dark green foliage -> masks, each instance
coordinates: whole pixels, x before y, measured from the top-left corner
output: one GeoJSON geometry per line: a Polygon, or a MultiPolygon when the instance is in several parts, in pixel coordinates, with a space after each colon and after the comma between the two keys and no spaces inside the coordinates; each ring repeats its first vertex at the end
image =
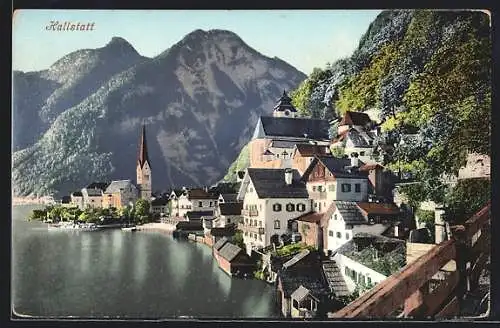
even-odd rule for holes
{"type": "Polygon", "coordinates": [[[135,208],[135,215],[140,217],[143,216],[148,216],[149,214],[150,206],[150,202],[144,199],[139,199],[136,201],[135,208]]]}
{"type": "Polygon", "coordinates": [[[234,244],[238,246],[243,249],[246,249],[246,247],[243,241],[243,234],[241,230],[237,230],[234,235],[232,240],[234,244]]]}
{"type": "Polygon", "coordinates": [[[446,219],[454,224],[461,224],[485,206],[487,202],[491,200],[491,181],[488,179],[467,179],[463,180],[459,180],[457,184],[447,195],[445,199],[446,211],[446,219]]]}

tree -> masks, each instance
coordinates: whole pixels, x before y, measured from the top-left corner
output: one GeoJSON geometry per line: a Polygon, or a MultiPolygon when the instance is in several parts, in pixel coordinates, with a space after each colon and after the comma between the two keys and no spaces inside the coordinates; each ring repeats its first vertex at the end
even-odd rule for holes
{"type": "Polygon", "coordinates": [[[136,201],[135,208],[135,215],[138,216],[149,216],[150,204],[151,203],[144,199],[139,199],[136,201]]]}
{"type": "Polygon", "coordinates": [[[243,249],[246,249],[246,247],[243,241],[243,235],[241,230],[237,230],[235,233],[235,235],[233,237],[233,243],[243,249]]]}
{"type": "Polygon", "coordinates": [[[470,217],[485,206],[487,202],[491,200],[491,181],[488,179],[465,179],[463,180],[459,180],[456,186],[447,194],[445,198],[446,220],[451,222],[454,224],[461,224],[470,217]]]}

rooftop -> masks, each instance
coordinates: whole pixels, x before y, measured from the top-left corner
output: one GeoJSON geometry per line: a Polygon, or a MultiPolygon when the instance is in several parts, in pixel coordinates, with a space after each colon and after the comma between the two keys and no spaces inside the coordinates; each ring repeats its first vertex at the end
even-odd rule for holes
{"type": "Polygon", "coordinates": [[[218,250],[220,250],[228,241],[228,239],[224,237],[218,240],[218,241],[214,243],[213,248],[213,249],[218,250]]]}
{"type": "Polygon", "coordinates": [[[218,205],[220,209],[220,214],[223,215],[241,215],[241,213],[243,206],[243,202],[236,202],[232,203],[221,203],[218,205]]]}
{"type": "Polygon", "coordinates": [[[324,213],[310,212],[305,214],[304,214],[295,219],[298,221],[314,223],[319,223],[323,217],[324,213]]]}
{"type": "Polygon", "coordinates": [[[264,135],[260,137],[286,137],[299,138],[309,140],[309,139],[316,140],[329,140],[329,122],[326,120],[303,118],[276,117],[270,116],[261,116],[259,125],[261,123],[264,135]]]}
{"type": "Polygon", "coordinates": [[[240,247],[229,242],[227,242],[218,250],[221,257],[225,259],[230,262],[234,260],[239,253],[243,251],[240,247]]]}
{"type": "Polygon", "coordinates": [[[208,216],[213,216],[213,211],[189,211],[186,213],[186,217],[189,219],[200,219],[205,216],[210,217],[208,216]]]}
{"type": "Polygon", "coordinates": [[[285,169],[259,168],[248,168],[248,175],[254,186],[259,198],[309,198],[305,183],[300,180],[300,175],[296,169],[292,169],[292,183],[288,186],[285,181],[285,169]]]}
{"type": "Polygon", "coordinates": [[[105,193],[116,193],[126,189],[130,187],[135,190],[137,189],[135,185],[130,181],[132,180],[116,180],[111,182],[109,186],[106,188],[105,193]]]}
{"type": "Polygon", "coordinates": [[[202,189],[198,188],[194,188],[196,189],[192,189],[188,190],[188,199],[192,200],[193,199],[218,199],[218,196],[214,194],[211,194],[202,189]]]}
{"type": "Polygon", "coordinates": [[[371,122],[370,116],[365,113],[361,112],[347,111],[344,116],[339,125],[354,125],[363,126],[371,122]]]}

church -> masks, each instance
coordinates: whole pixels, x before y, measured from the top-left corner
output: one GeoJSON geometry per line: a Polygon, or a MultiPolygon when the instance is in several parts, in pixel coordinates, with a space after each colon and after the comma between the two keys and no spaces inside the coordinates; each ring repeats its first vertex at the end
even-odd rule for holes
{"type": "Polygon", "coordinates": [[[329,152],[330,139],[329,134],[329,130],[330,126],[327,120],[298,117],[298,113],[286,91],[283,91],[283,94],[278,101],[274,108],[272,116],[261,116],[256,125],[252,139],[249,144],[250,162],[250,167],[269,168],[288,168],[292,167],[292,156],[296,145],[301,144],[313,145],[318,146],[321,151],[329,152]]]}
{"type": "Polygon", "coordinates": [[[150,201],[152,196],[152,185],[151,164],[150,160],[148,156],[148,151],[146,137],[146,129],[144,124],[143,124],[140,138],[138,156],[136,166],[136,171],[137,185],[139,192],[139,197],[146,200],[150,201]]]}

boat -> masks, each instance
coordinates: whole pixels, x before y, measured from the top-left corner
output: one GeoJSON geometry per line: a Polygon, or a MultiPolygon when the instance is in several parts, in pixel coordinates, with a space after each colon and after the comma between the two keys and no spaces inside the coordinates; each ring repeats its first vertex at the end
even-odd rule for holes
{"type": "Polygon", "coordinates": [[[121,230],[124,231],[131,231],[133,232],[137,230],[136,226],[133,226],[129,227],[122,227],[121,230]]]}

